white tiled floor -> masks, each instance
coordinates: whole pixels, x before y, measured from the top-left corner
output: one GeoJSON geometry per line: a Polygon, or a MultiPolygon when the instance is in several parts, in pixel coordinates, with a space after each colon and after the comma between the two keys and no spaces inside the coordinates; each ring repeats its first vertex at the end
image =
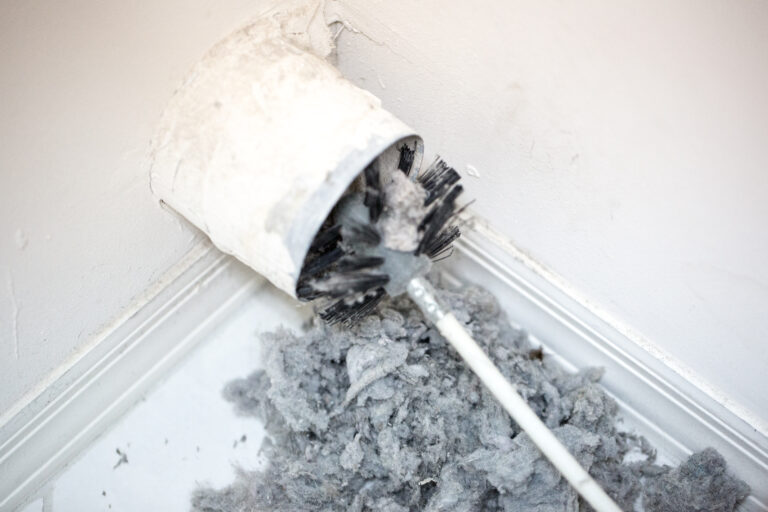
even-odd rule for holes
{"type": "Polygon", "coordinates": [[[298,329],[309,311],[297,307],[295,302],[265,286],[250,297],[161,383],[75,461],[42,494],[47,496],[24,507],[22,512],[143,511],[188,511],[191,491],[200,483],[222,486],[233,480],[235,465],[253,469],[263,463],[258,452],[264,430],[256,419],[236,416],[231,405],[222,398],[221,391],[226,382],[238,376],[246,376],[259,366],[258,332],[269,331],[281,324],[298,329]],[[126,455],[128,461],[118,465],[120,458],[117,449],[126,455]]]}

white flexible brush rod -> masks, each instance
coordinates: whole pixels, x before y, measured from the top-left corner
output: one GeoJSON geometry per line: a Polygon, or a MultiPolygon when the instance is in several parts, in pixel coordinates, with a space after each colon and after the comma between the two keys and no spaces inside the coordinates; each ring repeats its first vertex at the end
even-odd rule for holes
{"type": "Polygon", "coordinates": [[[616,504],[538,417],[461,324],[452,313],[446,312],[438,302],[433,288],[425,279],[418,277],[410,281],[407,288],[408,294],[440,332],[457,351],[462,358],[514,420],[544,455],[583,498],[598,512],[622,512],[616,504]]]}

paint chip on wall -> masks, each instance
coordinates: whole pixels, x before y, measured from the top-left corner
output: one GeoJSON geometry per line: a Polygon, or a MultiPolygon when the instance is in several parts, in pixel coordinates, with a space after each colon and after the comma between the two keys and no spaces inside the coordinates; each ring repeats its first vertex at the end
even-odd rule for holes
{"type": "Polygon", "coordinates": [[[467,165],[466,168],[466,174],[469,176],[476,178],[480,178],[480,174],[479,170],[475,167],[471,165],[467,165]]]}

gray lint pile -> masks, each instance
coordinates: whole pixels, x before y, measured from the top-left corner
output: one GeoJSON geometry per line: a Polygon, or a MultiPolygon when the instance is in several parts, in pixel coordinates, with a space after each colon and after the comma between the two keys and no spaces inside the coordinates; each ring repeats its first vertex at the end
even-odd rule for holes
{"type": "MultiPolygon", "coordinates": [[[[406,298],[385,301],[377,311],[353,328],[329,327],[315,321],[303,335],[283,330],[263,336],[264,369],[229,384],[224,394],[244,414],[255,416],[265,424],[270,439],[261,447],[269,462],[263,472],[240,471],[235,483],[222,490],[200,489],[192,497],[192,510],[205,512],[276,511],[524,511],[551,512],[590,510],[487,392],[449,346],[406,298]]],[[[492,295],[479,288],[448,289],[439,283],[442,298],[562,442],[595,477],[624,510],[669,511],[730,511],[749,494],[747,485],[726,474],[724,459],[712,449],[702,451],[674,469],[654,464],[654,452],[642,438],[616,430],[617,406],[597,384],[602,372],[594,368],[570,375],[530,344],[524,332],[509,325],[492,295]]]]}

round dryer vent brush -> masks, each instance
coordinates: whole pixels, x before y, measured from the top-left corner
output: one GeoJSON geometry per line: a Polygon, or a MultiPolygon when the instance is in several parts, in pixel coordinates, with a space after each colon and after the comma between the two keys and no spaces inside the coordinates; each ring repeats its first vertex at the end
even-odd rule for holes
{"type": "Polygon", "coordinates": [[[382,108],[378,99],[348,82],[325,60],[293,44],[276,24],[267,21],[244,28],[219,43],[199,62],[168,104],[154,140],[151,185],[155,194],[207,234],[217,247],[244,262],[285,292],[303,301],[316,301],[321,318],[330,323],[347,324],[360,320],[385,296],[407,293],[548,459],[595,510],[615,512],[620,509],[535,414],[451,312],[444,309],[424,276],[434,262],[448,256],[460,230],[456,223],[462,189],[459,173],[438,159],[421,173],[422,140],[407,126],[382,108]]]}

